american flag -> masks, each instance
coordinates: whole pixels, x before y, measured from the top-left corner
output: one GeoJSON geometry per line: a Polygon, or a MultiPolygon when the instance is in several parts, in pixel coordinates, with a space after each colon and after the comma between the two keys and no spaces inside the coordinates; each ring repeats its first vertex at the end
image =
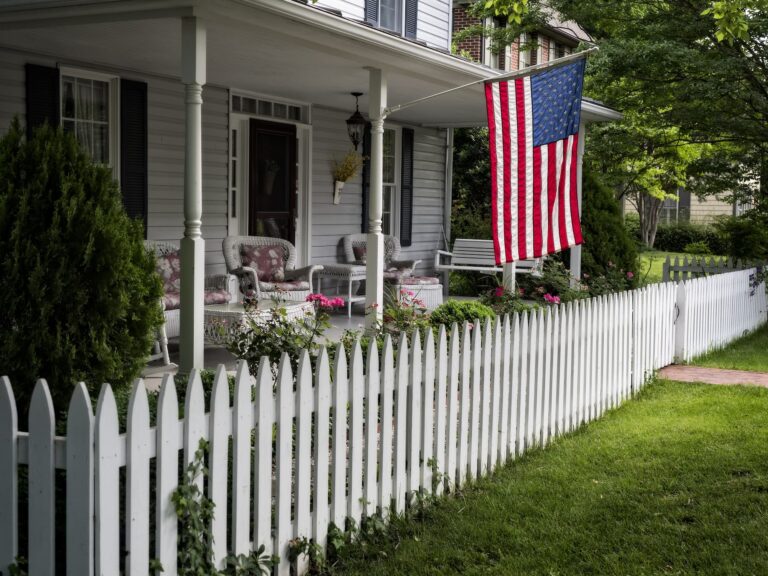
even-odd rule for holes
{"type": "Polygon", "coordinates": [[[497,264],[539,257],[582,243],[577,192],[578,138],[585,59],[508,81],[490,81],[485,84],[489,132],[492,187],[492,231],[497,264]]]}

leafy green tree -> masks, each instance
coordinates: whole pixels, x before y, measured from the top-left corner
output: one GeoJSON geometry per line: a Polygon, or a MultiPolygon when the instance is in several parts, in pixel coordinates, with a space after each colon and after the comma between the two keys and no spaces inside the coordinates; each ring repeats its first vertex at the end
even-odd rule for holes
{"type": "Polygon", "coordinates": [[[161,288],[153,257],[144,250],[142,225],[126,216],[118,187],[108,167],[94,164],[80,148],[74,136],[44,125],[27,141],[17,119],[0,142],[0,327],[0,372],[10,377],[21,408],[25,411],[37,377],[47,379],[57,411],[65,411],[74,385],[81,380],[95,393],[105,381],[117,386],[128,385],[143,367],[162,316],[159,303],[161,288]]]}

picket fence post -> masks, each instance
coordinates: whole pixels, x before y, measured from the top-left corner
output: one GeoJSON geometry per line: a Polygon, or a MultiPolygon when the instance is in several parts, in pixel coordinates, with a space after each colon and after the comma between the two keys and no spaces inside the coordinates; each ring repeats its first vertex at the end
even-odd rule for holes
{"type": "Polygon", "coordinates": [[[0,570],[7,571],[9,565],[14,564],[18,551],[18,420],[16,402],[10,380],[3,375],[0,379],[0,570]]]}

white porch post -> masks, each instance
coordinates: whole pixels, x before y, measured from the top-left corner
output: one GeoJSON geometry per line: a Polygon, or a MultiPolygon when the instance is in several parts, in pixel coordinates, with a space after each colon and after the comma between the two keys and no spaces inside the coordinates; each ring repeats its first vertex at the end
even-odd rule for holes
{"type": "Polygon", "coordinates": [[[185,86],[185,159],[184,194],[184,234],[181,245],[180,372],[186,373],[195,368],[203,369],[204,355],[204,341],[203,318],[204,295],[205,244],[201,234],[202,202],[202,87],[206,81],[206,32],[203,22],[195,17],[184,17],[182,21],[182,81],[185,86]]]}
{"type": "Polygon", "coordinates": [[[383,298],[384,243],[382,232],[382,215],[383,193],[382,187],[383,169],[383,154],[384,112],[387,105],[387,88],[385,75],[381,69],[369,68],[369,117],[372,125],[371,134],[370,181],[369,190],[369,225],[367,241],[366,300],[366,326],[370,327],[382,316],[383,298]]]}
{"type": "Polygon", "coordinates": [[[504,289],[509,292],[513,292],[515,288],[516,276],[516,264],[513,262],[509,263],[503,263],[503,270],[502,281],[504,289]]]}
{"type": "MultiPolygon", "coordinates": [[[[582,210],[582,167],[585,142],[585,125],[583,121],[580,125],[578,134],[579,139],[577,153],[577,193],[579,213],[579,217],[581,220],[582,210]]],[[[570,258],[570,270],[573,284],[580,280],[581,276],[582,245],[571,247],[570,258]]]]}

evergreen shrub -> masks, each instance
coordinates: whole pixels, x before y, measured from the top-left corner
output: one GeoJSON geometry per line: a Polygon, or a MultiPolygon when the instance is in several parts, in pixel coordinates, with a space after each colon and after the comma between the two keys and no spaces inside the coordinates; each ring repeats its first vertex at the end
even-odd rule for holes
{"type": "Polygon", "coordinates": [[[437,307],[431,314],[430,319],[433,326],[438,327],[445,324],[447,331],[451,328],[454,322],[458,324],[460,328],[465,321],[472,323],[476,320],[495,319],[495,314],[493,309],[488,306],[476,301],[462,301],[450,299],[437,307]]]}
{"type": "Polygon", "coordinates": [[[698,224],[684,223],[668,224],[658,226],[653,249],[664,251],[675,252],[684,252],[687,245],[703,242],[708,248],[707,254],[720,255],[725,254],[727,250],[727,243],[725,235],[717,227],[698,224]]]}
{"type": "Polygon", "coordinates": [[[16,119],[0,142],[0,329],[0,373],[10,377],[20,406],[25,412],[37,377],[47,379],[57,413],[66,410],[74,384],[83,380],[94,395],[105,381],[118,388],[130,385],[144,365],[162,317],[160,305],[161,287],[153,256],[144,249],[142,224],[129,218],[123,208],[120,192],[109,168],[96,164],[82,151],[73,135],[47,126],[40,127],[28,141],[16,119]]]}
{"type": "MultiPolygon", "coordinates": [[[[637,244],[624,223],[619,206],[612,190],[607,186],[592,172],[585,170],[583,177],[582,233],[584,242],[582,252],[582,273],[592,278],[604,276],[614,269],[632,273],[633,280],[637,278],[638,262],[637,244]]],[[[631,283],[634,287],[635,280],[631,283]]]]}

